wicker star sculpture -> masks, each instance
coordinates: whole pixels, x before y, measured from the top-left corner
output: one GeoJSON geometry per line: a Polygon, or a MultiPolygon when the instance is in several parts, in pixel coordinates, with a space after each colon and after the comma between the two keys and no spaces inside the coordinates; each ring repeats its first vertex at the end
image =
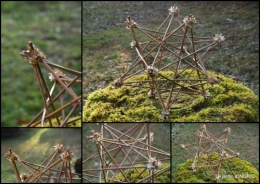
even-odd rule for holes
{"type": "Polygon", "coordinates": [[[179,13],[179,9],[176,5],[169,8],[169,14],[157,30],[153,30],[139,27],[137,23],[129,17],[126,18],[125,27],[131,31],[134,39],[130,44],[136,51],[138,56],[132,63],[128,69],[120,78],[116,79],[113,83],[114,88],[118,88],[124,85],[127,86],[147,88],[149,97],[158,99],[162,108],[162,119],[168,119],[172,105],[178,100],[178,96],[183,95],[204,95],[207,99],[210,95],[209,91],[205,90],[204,85],[209,83],[213,85],[214,83],[219,82],[218,79],[209,75],[203,63],[203,60],[208,52],[225,40],[224,36],[217,34],[213,37],[200,37],[194,35],[193,26],[196,22],[195,16],[190,14],[185,17],[182,22],[178,19],[179,13]],[[129,78],[143,73],[147,76],[146,80],[133,81],[129,78]],[[161,73],[161,71],[171,71],[172,73],[171,78],[161,73]],[[139,38],[135,31],[140,32],[142,36],[139,38]],[[138,40],[144,40],[142,42],[138,40]]]}
{"type": "MultiPolygon", "coordinates": [[[[208,170],[216,179],[217,183],[220,179],[220,173],[222,162],[225,160],[240,156],[240,153],[232,151],[231,149],[226,146],[227,140],[227,138],[231,131],[231,128],[227,128],[222,132],[218,134],[213,135],[206,129],[206,125],[204,123],[201,128],[202,129],[201,131],[197,130],[198,142],[196,148],[196,152],[193,163],[192,162],[191,168],[195,174],[200,168],[204,168],[208,170]]],[[[191,144],[187,145],[181,144],[180,146],[191,154],[193,147],[196,144],[191,144]]]]}
{"type": "Polygon", "coordinates": [[[78,173],[73,173],[71,169],[71,165],[70,163],[73,156],[73,152],[67,148],[65,151],[63,145],[59,143],[54,148],[53,153],[44,160],[40,165],[32,163],[22,160],[9,148],[8,152],[4,156],[10,161],[12,165],[18,182],[21,183],[71,183],[77,181],[81,181],[81,175],[78,173]],[[17,162],[22,166],[18,171],[17,162]],[[21,170],[24,172],[19,172],[21,170]]]}
{"type": "Polygon", "coordinates": [[[70,119],[73,114],[77,108],[81,108],[81,96],[77,96],[77,94],[72,90],[71,85],[75,83],[81,83],[80,76],[81,78],[81,72],[76,71],[56,64],[46,60],[46,55],[30,41],[27,45],[27,50],[23,50],[20,54],[23,58],[27,60],[34,70],[40,90],[43,102],[43,109],[25,126],[30,127],[34,127],[41,124],[41,128],[42,127],[46,126],[46,122],[48,122],[48,126],[53,127],[54,122],[58,122],[56,126],[65,127],[70,124],[82,118],[80,117],[70,119]],[[53,84],[50,91],[45,80],[42,73],[42,68],[40,67],[40,63],[51,73],[48,73],[50,81],[54,83],[53,84]],[[54,97],[51,96],[55,88],[55,86],[59,86],[59,93],[54,97]],[[69,102],[65,101],[64,95],[67,94],[72,98],[69,102]],[[74,78],[67,77],[63,72],[67,72],[71,75],[74,75],[74,78]],[[57,100],[60,100],[60,107],[55,106],[57,100]],[[70,110],[68,114],[65,113],[65,109],[70,110]]]}
{"type": "Polygon", "coordinates": [[[97,152],[92,155],[87,157],[87,159],[83,161],[83,170],[82,172],[84,181],[96,183],[96,182],[115,183],[127,183],[146,182],[153,183],[155,178],[165,172],[170,170],[170,154],[151,145],[154,138],[154,133],[151,132],[151,128],[149,123],[141,123],[135,124],[125,131],[120,131],[114,126],[104,123],[100,123],[100,130],[99,132],[92,130],[91,135],[86,137],[95,144],[96,144],[97,152]],[[168,163],[168,166],[163,166],[163,163],[168,163]]]}

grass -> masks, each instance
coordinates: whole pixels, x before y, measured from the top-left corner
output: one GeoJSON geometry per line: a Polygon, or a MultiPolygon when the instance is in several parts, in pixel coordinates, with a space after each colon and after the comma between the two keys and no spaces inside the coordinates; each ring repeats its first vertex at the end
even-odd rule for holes
{"type": "MultiPolygon", "coordinates": [[[[31,163],[39,164],[43,162],[54,150],[53,146],[58,143],[62,143],[65,149],[69,149],[73,151],[74,155],[71,164],[74,171],[74,163],[76,159],[81,157],[81,129],[76,128],[72,128],[62,129],[50,129],[46,128],[38,129],[10,129],[2,128],[2,131],[13,131],[14,133],[11,138],[1,138],[1,182],[6,183],[13,183],[17,181],[12,165],[4,156],[5,152],[6,154],[9,148],[18,155],[21,160],[27,161],[31,163]]],[[[28,172],[17,162],[16,162],[19,172],[28,172]]]]}
{"type": "MultiPolygon", "coordinates": [[[[225,128],[230,127],[232,131],[228,137],[227,146],[231,149],[240,153],[242,159],[246,160],[252,163],[255,168],[259,171],[259,124],[249,123],[238,123],[234,124],[228,123],[211,123],[207,125],[207,130],[213,134],[221,133],[225,128]]],[[[173,182],[175,175],[177,166],[180,164],[185,162],[187,158],[191,158],[193,157],[180,148],[180,144],[191,144],[197,141],[195,133],[198,130],[200,130],[200,124],[196,123],[185,123],[183,128],[179,129],[178,133],[176,133],[172,140],[172,172],[173,182]]],[[[172,126],[176,128],[181,125],[176,124],[172,126]]]]}
{"type": "MultiPolygon", "coordinates": [[[[19,121],[24,120],[30,120],[43,108],[43,104],[41,96],[34,72],[30,65],[19,54],[22,50],[26,50],[27,42],[31,41],[47,55],[47,60],[66,67],[76,70],[81,71],[81,2],[6,2],[1,2],[1,89],[1,127],[14,126],[20,126],[19,121]]],[[[51,84],[48,80],[47,70],[43,69],[43,75],[50,90],[51,84]]],[[[80,94],[81,90],[81,85],[73,85],[71,89],[75,90],[76,94],[80,94]]],[[[58,90],[56,88],[54,92],[58,90]]]]}
{"type": "MultiPolygon", "coordinates": [[[[93,2],[83,2],[83,72],[84,76],[83,81],[83,95],[85,100],[89,94],[97,89],[108,86],[113,80],[122,75],[125,71],[121,68],[116,66],[123,66],[132,61],[136,56],[135,50],[131,49],[129,44],[133,39],[131,32],[124,27],[124,20],[128,15],[137,22],[139,26],[149,28],[157,28],[165,18],[167,16],[169,7],[173,5],[172,2],[105,2],[93,2]],[[122,58],[121,55],[128,56],[122,58]]],[[[216,49],[207,55],[204,61],[207,69],[223,74],[228,77],[234,78],[238,82],[250,88],[259,96],[259,28],[257,23],[259,20],[259,2],[187,2],[181,1],[176,3],[180,10],[179,20],[183,20],[184,16],[191,13],[195,15],[197,24],[193,27],[196,35],[213,37],[215,34],[220,33],[224,35],[226,39],[221,48],[216,49]]]]}

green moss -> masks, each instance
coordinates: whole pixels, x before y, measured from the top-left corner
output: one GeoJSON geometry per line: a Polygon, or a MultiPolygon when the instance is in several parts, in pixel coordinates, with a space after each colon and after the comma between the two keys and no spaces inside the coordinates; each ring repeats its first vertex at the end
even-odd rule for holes
{"type": "MultiPolygon", "coordinates": [[[[132,183],[137,182],[137,181],[142,179],[148,176],[149,176],[149,170],[145,168],[134,168],[132,169],[128,169],[124,170],[124,174],[131,184],[132,183]],[[141,173],[142,173],[142,175],[138,174],[141,173]]],[[[169,170],[155,177],[154,180],[155,183],[170,183],[170,172],[169,170]]],[[[155,174],[159,172],[163,169],[170,166],[169,165],[168,163],[162,163],[161,167],[153,172],[155,173],[155,174]]],[[[116,176],[120,181],[125,182],[125,178],[122,173],[118,173],[116,176]]],[[[145,180],[144,180],[140,183],[144,183],[147,181],[145,180]]],[[[108,181],[111,182],[120,182],[118,181],[108,181]]],[[[138,164],[135,166],[143,166],[139,164],[138,164]]]]}
{"type": "MultiPolygon", "coordinates": [[[[223,183],[258,183],[259,181],[259,174],[257,170],[256,170],[250,162],[243,160],[239,158],[232,158],[224,161],[223,160],[220,173],[221,177],[220,182],[223,183]]],[[[203,168],[199,169],[196,173],[193,172],[191,168],[191,164],[193,163],[193,159],[187,159],[186,162],[177,166],[176,173],[174,173],[175,177],[175,182],[178,183],[192,183],[196,182],[201,183],[207,182],[208,183],[212,183],[216,182],[214,176],[211,175],[210,172],[203,168]]],[[[217,159],[217,154],[211,154],[213,155],[208,155],[213,159],[214,159],[215,155],[217,159]]],[[[207,159],[207,157],[205,154],[205,159],[207,159]]]]}
{"type": "MultiPolygon", "coordinates": [[[[210,91],[211,97],[207,99],[202,96],[192,96],[185,94],[181,94],[171,108],[170,113],[170,118],[166,121],[177,122],[254,122],[258,121],[258,97],[249,88],[237,83],[233,80],[222,75],[211,72],[207,72],[212,76],[221,78],[221,82],[213,86],[209,85],[205,85],[205,89],[210,91]]],[[[88,96],[83,109],[83,121],[90,122],[95,121],[102,122],[100,121],[139,122],[151,121],[154,122],[163,121],[161,118],[162,108],[158,99],[149,98],[147,94],[149,90],[146,88],[123,86],[117,89],[113,89],[111,84],[108,87],[95,91],[88,96]]],[[[146,75],[139,75],[128,79],[132,81],[144,80],[148,79],[146,75]]],[[[171,71],[160,71],[159,73],[170,78],[175,74],[171,71]]],[[[187,70],[182,72],[182,76],[186,76],[191,71],[187,70]]],[[[192,72],[191,77],[196,77],[196,72],[192,72]]],[[[163,84],[158,83],[158,87],[163,84]]],[[[164,93],[162,96],[166,97],[164,93]]]]}

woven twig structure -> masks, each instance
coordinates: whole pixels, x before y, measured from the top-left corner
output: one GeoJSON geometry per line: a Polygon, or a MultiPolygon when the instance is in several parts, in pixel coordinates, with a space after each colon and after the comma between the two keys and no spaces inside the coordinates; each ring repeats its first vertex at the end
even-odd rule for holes
{"type": "Polygon", "coordinates": [[[21,183],[71,183],[77,181],[81,181],[81,174],[77,173],[72,173],[71,169],[71,165],[70,163],[73,156],[73,152],[67,148],[65,151],[63,145],[59,143],[55,147],[54,145],[54,150],[41,164],[37,164],[29,162],[22,160],[9,148],[8,152],[4,156],[10,161],[12,165],[18,182],[21,183]],[[17,165],[17,161],[22,167],[19,171],[17,165]],[[24,172],[19,172],[22,170],[24,172]]]}
{"type": "Polygon", "coordinates": [[[201,131],[198,130],[196,134],[198,136],[198,140],[196,144],[180,144],[181,148],[185,149],[188,153],[192,154],[194,145],[196,145],[196,151],[193,163],[192,162],[191,168],[193,172],[197,172],[200,168],[204,168],[208,170],[216,179],[218,183],[220,179],[220,173],[222,162],[225,160],[240,156],[240,153],[232,151],[231,149],[226,146],[227,140],[227,138],[231,131],[231,128],[227,128],[222,132],[218,134],[213,134],[208,131],[205,124],[203,124],[201,128],[201,131]]]}
{"type": "Polygon", "coordinates": [[[33,67],[35,74],[40,90],[43,102],[43,109],[25,126],[29,127],[33,127],[41,124],[42,127],[45,126],[44,122],[48,121],[50,127],[54,126],[52,120],[57,122],[58,126],[63,127],[82,118],[80,117],[76,118],[72,120],[69,120],[73,113],[77,108],[81,108],[81,96],[76,94],[71,87],[74,83],[81,83],[80,76],[81,78],[81,72],[76,71],[71,69],[69,69],[46,60],[46,56],[44,54],[39,48],[35,47],[31,41],[26,45],[28,50],[24,50],[19,54],[27,60],[28,60],[29,64],[33,67]],[[45,68],[49,71],[49,78],[53,83],[50,91],[47,86],[46,82],[43,76],[39,63],[42,63],[45,68]],[[59,93],[54,97],[51,96],[57,83],[60,88],[59,93]],[[64,105],[64,101],[63,96],[66,92],[72,99],[64,105]],[[76,77],[74,78],[70,78],[66,76],[63,72],[67,72],[76,77]],[[60,106],[57,110],[54,103],[58,100],[60,100],[60,106]],[[64,109],[66,108],[70,108],[69,112],[66,116],[64,109]],[[60,120],[59,115],[63,117],[60,120]]]}
{"type": "Polygon", "coordinates": [[[178,100],[178,96],[183,95],[203,95],[207,99],[210,95],[209,91],[205,90],[204,85],[209,83],[213,85],[214,83],[219,82],[218,79],[209,75],[203,63],[203,60],[208,52],[225,40],[224,36],[217,34],[213,37],[200,37],[194,35],[193,26],[196,22],[195,16],[190,14],[185,17],[182,22],[178,19],[179,13],[179,9],[176,5],[169,8],[169,14],[160,26],[155,30],[148,29],[140,27],[136,22],[129,17],[126,18],[125,27],[131,31],[134,39],[130,44],[136,51],[138,56],[132,63],[126,72],[119,78],[113,82],[114,88],[118,88],[124,85],[128,86],[146,88],[148,89],[148,97],[158,99],[162,108],[162,118],[165,119],[169,118],[171,106],[178,100]],[[128,78],[144,73],[148,78],[145,80],[132,81],[128,78]],[[170,78],[162,74],[161,71],[172,71],[173,73],[172,77],[170,78]],[[143,36],[139,38],[136,31],[140,32],[143,36]]]}
{"type": "Polygon", "coordinates": [[[86,137],[94,144],[96,144],[97,152],[83,161],[83,180],[87,182],[103,182],[107,183],[124,182],[128,183],[143,182],[154,182],[154,178],[165,172],[170,170],[170,154],[162,150],[156,148],[152,146],[152,141],[157,137],[151,131],[150,123],[141,123],[135,124],[130,128],[124,132],[119,131],[117,128],[105,123],[100,123],[100,132],[91,131],[92,135],[86,137]],[[161,168],[163,163],[168,163],[168,166],[161,168]]]}

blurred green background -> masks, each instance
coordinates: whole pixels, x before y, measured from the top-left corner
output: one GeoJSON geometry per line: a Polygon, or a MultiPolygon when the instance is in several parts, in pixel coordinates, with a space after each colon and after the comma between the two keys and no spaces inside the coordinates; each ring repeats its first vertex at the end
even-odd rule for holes
{"type": "MultiPolygon", "coordinates": [[[[74,152],[71,164],[73,173],[74,171],[74,165],[76,160],[81,157],[81,128],[68,128],[64,129],[56,128],[29,128],[1,128],[1,183],[12,183],[17,181],[12,165],[9,160],[4,157],[4,154],[7,153],[10,147],[14,153],[17,154],[20,160],[27,161],[31,163],[40,164],[54,151],[54,146],[60,143],[64,145],[64,149],[69,149],[74,152]]],[[[18,169],[19,173],[24,172],[28,172],[22,167],[20,163],[16,162],[18,169]]]]}
{"type": "MultiPolygon", "coordinates": [[[[26,60],[22,58],[19,54],[22,50],[27,50],[26,45],[30,40],[45,53],[48,60],[55,63],[81,72],[81,1],[71,2],[66,2],[62,1],[56,2],[50,2],[46,1],[40,2],[22,1],[24,2],[1,2],[1,89],[1,126],[19,126],[21,121],[27,121],[32,119],[43,107],[43,103],[37,81],[33,69],[26,60]]],[[[44,78],[50,91],[52,84],[48,78],[47,69],[42,69],[44,78]]],[[[81,94],[81,85],[78,83],[71,86],[77,95],[81,94]]],[[[73,77],[66,73],[66,76],[73,77]]],[[[77,114],[81,111],[78,108],[77,114]]],[[[59,91],[55,88],[54,92],[59,91]]],[[[39,66],[43,68],[42,64],[39,66]]]]}

